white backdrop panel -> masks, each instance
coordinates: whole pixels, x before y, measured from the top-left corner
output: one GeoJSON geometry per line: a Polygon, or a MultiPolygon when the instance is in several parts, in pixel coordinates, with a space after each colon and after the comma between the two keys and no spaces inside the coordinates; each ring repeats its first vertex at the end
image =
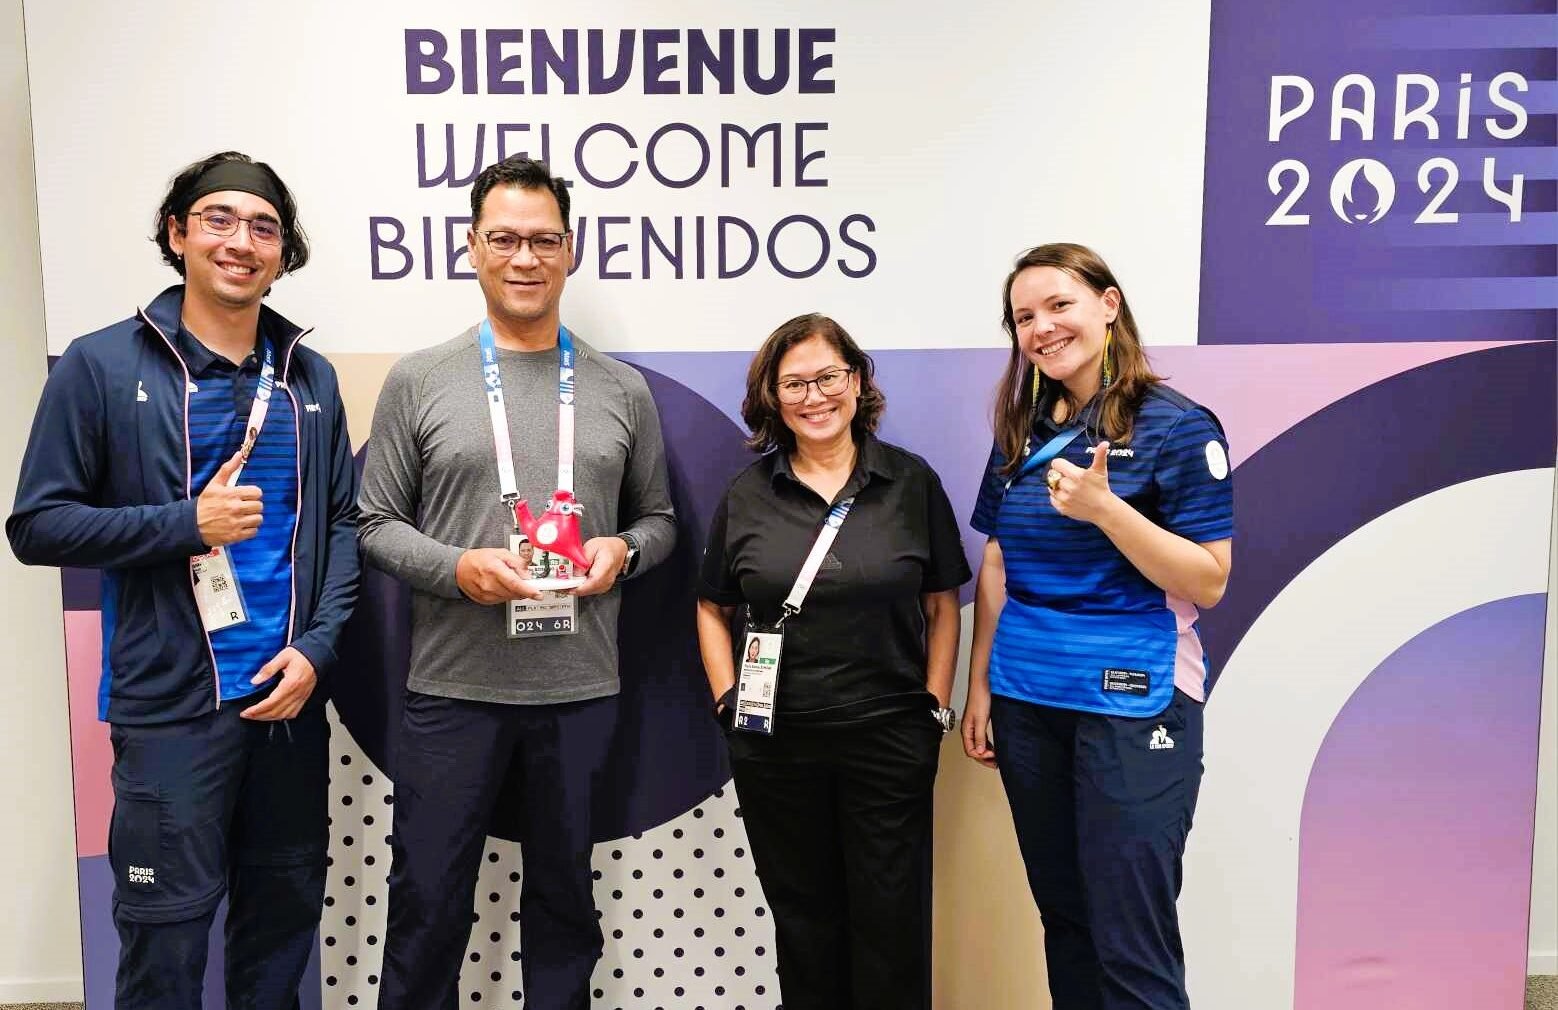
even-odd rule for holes
{"type": "MultiPolygon", "coordinates": [[[[1121,275],[1154,344],[1195,343],[1210,4],[1065,3],[852,3],[579,2],[548,7],[450,3],[315,4],[292,0],[254,6],[177,0],[150,6],[55,0],[26,4],[50,350],[127,313],[174,278],[147,244],[157,201],[174,169],[218,149],[239,148],[273,164],[298,194],[316,260],[277,288],[277,306],[319,329],[314,345],[325,351],[407,351],[450,335],[479,311],[475,285],[444,278],[441,219],[468,214],[466,187],[419,188],[416,126],[428,126],[430,173],[442,170],[444,124],[453,124],[456,165],[469,170],[477,124],[486,124],[489,162],[497,123],[530,124],[510,145],[535,153],[545,124],[555,170],[578,179],[573,142],[593,124],[612,123],[633,135],[641,162],[650,137],[665,124],[683,122],[711,138],[714,163],[702,181],[681,189],[656,183],[643,163],[629,182],[613,189],[576,185],[575,212],[590,219],[566,311],[573,324],[607,349],[704,349],[751,346],[781,318],[812,308],[837,314],[870,347],[999,345],[998,283],[1015,252],[1037,242],[1074,239],[1099,247],[1121,275]],[[815,52],[832,57],[833,94],[799,94],[795,77],[780,94],[644,94],[645,31],[680,30],[661,51],[678,59],[664,77],[687,90],[689,30],[762,30],[764,73],[773,68],[772,30],[831,29],[815,52]],[[407,93],[406,29],[438,31],[458,54],[461,29],[524,29],[524,40],[502,50],[520,57],[527,93],[407,93]],[[619,30],[634,30],[638,48],[630,82],[614,94],[529,94],[532,31],[552,37],[606,28],[610,58],[619,30]],[[763,253],[741,278],[717,280],[713,228],[719,215],[744,219],[763,240],[780,220],[808,214],[830,233],[827,264],[808,279],[785,278],[763,253]],[[767,160],[720,183],[718,131],[725,122],[747,129],[782,124],[782,180],[776,189],[767,160]],[[394,216],[411,229],[414,267],[403,280],[372,280],[369,220],[394,216]],[[681,218],[688,250],[681,281],[656,253],[643,280],[643,218],[668,239],[681,218]],[[827,186],[795,186],[794,124],[827,124],[806,134],[806,149],[825,151],[803,173],[827,186]],[[602,280],[597,216],[629,218],[608,227],[610,243],[627,246],[604,266],[632,279],[602,280]],[[850,215],[870,217],[847,230],[876,260],[865,277],[847,277],[836,262],[862,271],[869,257],[838,238],[850,215]],[[420,219],[433,218],[434,280],[425,280],[420,219]],[[691,251],[697,217],[709,232],[701,281],[691,251]]],[[[618,134],[599,133],[585,146],[586,167],[599,179],[625,171],[630,153],[618,134]]],[[[783,230],[775,250],[792,271],[818,260],[821,237],[799,223],[783,230]]],[[[674,130],[657,148],[662,173],[685,176],[698,161],[691,134],[674,130]]],[[[733,226],[729,258],[739,265],[748,248],[733,226]]]]}

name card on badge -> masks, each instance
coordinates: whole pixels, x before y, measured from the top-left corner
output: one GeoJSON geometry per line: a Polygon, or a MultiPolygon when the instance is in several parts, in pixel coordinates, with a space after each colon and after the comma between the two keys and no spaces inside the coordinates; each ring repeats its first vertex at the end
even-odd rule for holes
{"type": "Polygon", "coordinates": [[[522,533],[510,536],[510,549],[529,565],[528,581],[550,588],[537,600],[510,600],[507,605],[507,637],[512,638],[529,638],[577,633],[577,597],[558,590],[580,585],[584,580],[574,575],[573,562],[565,557],[535,548],[522,533]]]}

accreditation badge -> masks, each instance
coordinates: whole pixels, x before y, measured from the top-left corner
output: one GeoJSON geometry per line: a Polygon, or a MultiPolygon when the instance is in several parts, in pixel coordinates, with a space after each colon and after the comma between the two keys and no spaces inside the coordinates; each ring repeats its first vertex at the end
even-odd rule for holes
{"type": "Polygon", "coordinates": [[[214,632],[246,622],[247,617],[241,590],[228,553],[224,546],[217,546],[204,554],[190,557],[191,580],[202,623],[207,632],[214,632]]]}
{"type": "Polygon", "coordinates": [[[734,721],[734,729],[770,735],[774,732],[775,703],[783,643],[783,631],[747,624],[743,638],[734,721]]]}
{"type": "Polygon", "coordinates": [[[582,584],[583,578],[576,575],[574,561],[561,555],[538,549],[522,534],[512,534],[509,548],[529,566],[529,580],[546,588],[538,600],[510,600],[507,605],[507,636],[512,639],[542,637],[577,633],[577,597],[561,591],[582,584]]]}

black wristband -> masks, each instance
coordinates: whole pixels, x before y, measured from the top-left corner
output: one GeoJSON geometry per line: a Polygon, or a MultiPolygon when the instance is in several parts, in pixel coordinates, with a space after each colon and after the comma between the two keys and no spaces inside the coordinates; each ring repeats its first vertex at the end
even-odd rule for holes
{"type": "Polygon", "coordinates": [[[715,701],[712,711],[716,721],[725,719],[726,714],[733,710],[737,695],[738,687],[734,684],[715,701]]]}

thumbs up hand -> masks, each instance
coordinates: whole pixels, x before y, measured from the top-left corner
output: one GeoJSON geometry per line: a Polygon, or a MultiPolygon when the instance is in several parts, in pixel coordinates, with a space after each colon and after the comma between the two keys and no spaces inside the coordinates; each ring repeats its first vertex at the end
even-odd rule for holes
{"type": "Polygon", "coordinates": [[[1108,468],[1109,441],[1102,441],[1092,449],[1093,459],[1091,466],[1084,469],[1062,458],[1055,458],[1046,475],[1052,506],[1063,515],[1079,521],[1096,523],[1106,510],[1118,500],[1109,487],[1108,468]]]}
{"type": "Polygon", "coordinates": [[[201,539],[209,548],[253,538],[261,527],[263,508],[260,488],[253,486],[229,486],[244,461],[242,449],[222,465],[197,498],[196,517],[201,539]]]}

